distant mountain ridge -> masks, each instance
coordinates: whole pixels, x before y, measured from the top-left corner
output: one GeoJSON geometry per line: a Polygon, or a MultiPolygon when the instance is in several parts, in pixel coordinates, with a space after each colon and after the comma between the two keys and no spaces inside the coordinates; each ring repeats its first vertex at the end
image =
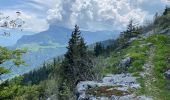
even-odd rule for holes
{"type": "MultiPolygon", "coordinates": [[[[38,43],[43,42],[49,42],[47,41],[56,42],[62,44],[67,44],[69,38],[72,32],[72,29],[68,29],[66,28],[60,27],[53,25],[51,25],[49,29],[47,31],[41,32],[37,34],[33,35],[26,35],[22,37],[22,38],[17,41],[16,45],[26,44],[29,43],[34,42],[38,43]]],[[[94,32],[86,31],[81,31],[82,36],[86,39],[84,40],[89,44],[99,41],[107,40],[108,39],[112,39],[118,37],[119,31],[98,31],[94,32]]]]}

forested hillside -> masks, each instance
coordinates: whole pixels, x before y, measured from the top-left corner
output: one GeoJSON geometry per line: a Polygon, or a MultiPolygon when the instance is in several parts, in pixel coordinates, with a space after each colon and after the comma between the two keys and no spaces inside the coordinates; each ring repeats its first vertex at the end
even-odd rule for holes
{"type": "MultiPolygon", "coordinates": [[[[32,71],[23,75],[1,83],[0,88],[0,100],[170,100],[170,8],[167,6],[163,13],[156,14],[152,22],[146,25],[140,26],[136,25],[134,20],[130,20],[126,30],[122,32],[118,38],[114,40],[100,41],[95,44],[89,46],[83,41],[85,41],[81,33],[81,29],[77,24],[74,28],[68,43],[67,50],[63,57],[54,58],[52,62],[45,61],[41,68],[32,71]]],[[[4,75],[3,71],[8,72],[4,69],[0,69],[4,75]]],[[[15,64],[22,64],[19,58],[19,62],[15,64]]],[[[13,51],[15,55],[16,51],[13,51]]]]}

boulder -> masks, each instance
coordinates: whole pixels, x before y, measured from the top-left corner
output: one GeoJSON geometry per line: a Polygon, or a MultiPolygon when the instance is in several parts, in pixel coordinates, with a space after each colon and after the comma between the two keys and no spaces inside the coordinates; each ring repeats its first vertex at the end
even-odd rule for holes
{"type": "Polygon", "coordinates": [[[122,68],[128,67],[131,62],[132,59],[129,57],[127,57],[121,61],[119,65],[119,67],[123,67],[122,68]]]}
{"type": "Polygon", "coordinates": [[[164,73],[166,78],[170,79],[170,69],[168,70],[164,73]]]}
{"type": "Polygon", "coordinates": [[[79,82],[76,87],[76,92],[77,100],[88,100],[88,99],[85,93],[87,89],[96,87],[97,86],[97,82],[93,81],[81,81],[83,82],[79,82]]]}

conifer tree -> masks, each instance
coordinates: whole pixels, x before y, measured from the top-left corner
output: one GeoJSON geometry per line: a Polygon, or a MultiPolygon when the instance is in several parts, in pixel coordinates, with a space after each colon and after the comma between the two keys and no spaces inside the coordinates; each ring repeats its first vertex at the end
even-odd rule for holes
{"type": "Polygon", "coordinates": [[[129,38],[136,37],[139,33],[139,29],[136,24],[137,23],[133,23],[135,22],[131,19],[129,22],[128,26],[127,24],[127,29],[124,33],[123,31],[124,35],[124,38],[128,40],[129,38]]]}
{"type": "Polygon", "coordinates": [[[133,33],[135,29],[134,23],[132,19],[128,22],[130,23],[127,25],[127,31],[125,33],[125,37],[128,38],[132,37],[133,33]]]}
{"type": "Polygon", "coordinates": [[[166,6],[165,11],[164,10],[163,15],[167,15],[168,13],[168,6],[166,6]]]}
{"type": "Polygon", "coordinates": [[[90,64],[91,62],[90,57],[89,59],[87,52],[87,48],[83,38],[81,37],[80,33],[81,33],[78,26],[76,24],[74,31],[73,31],[70,39],[68,43],[69,43],[67,48],[68,50],[65,55],[65,57],[62,63],[61,68],[62,70],[61,75],[63,78],[64,81],[65,79],[68,86],[69,84],[69,88],[72,89],[74,88],[77,82],[77,81],[82,80],[88,80],[91,74],[91,68],[92,64],[90,64]]]}
{"type": "Polygon", "coordinates": [[[95,48],[94,46],[94,50],[95,56],[100,56],[98,55],[102,54],[104,48],[101,43],[96,43],[95,48]]]}
{"type": "Polygon", "coordinates": [[[56,66],[57,65],[57,61],[56,58],[53,58],[53,66],[56,66]]]}

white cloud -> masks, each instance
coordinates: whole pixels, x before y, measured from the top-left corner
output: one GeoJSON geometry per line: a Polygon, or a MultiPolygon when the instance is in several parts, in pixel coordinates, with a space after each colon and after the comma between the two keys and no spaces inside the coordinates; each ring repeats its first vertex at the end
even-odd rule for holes
{"type": "Polygon", "coordinates": [[[54,8],[53,9],[49,9],[47,12],[48,16],[47,14],[47,19],[50,20],[55,18],[61,21],[62,19],[62,10],[63,10],[61,5],[61,1],[58,1],[54,8]]]}
{"type": "Polygon", "coordinates": [[[47,30],[49,27],[49,25],[46,19],[37,17],[37,16],[33,14],[31,15],[26,15],[22,18],[25,20],[25,23],[23,27],[27,30],[29,31],[36,32],[41,32],[47,30]]]}
{"type": "MultiPolygon", "coordinates": [[[[81,29],[93,31],[100,30],[114,30],[119,29],[121,30],[125,28],[129,20],[129,19],[133,18],[134,19],[138,22],[142,24],[144,20],[149,18],[149,19],[153,17],[154,13],[158,12],[164,9],[165,5],[170,5],[170,0],[23,0],[9,3],[8,4],[9,0],[5,0],[1,5],[0,10],[5,14],[11,16],[12,16],[15,20],[16,16],[15,12],[19,10],[20,11],[22,12],[21,18],[26,22],[24,25],[24,30],[30,32],[20,32],[24,34],[14,35],[18,38],[14,40],[16,40],[22,36],[22,35],[29,34],[34,34],[38,32],[44,31],[48,29],[52,21],[54,23],[52,24],[56,24],[59,26],[63,26],[69,28],[73,28],[75,24],[78,24],[81,28],[81,29]]],[[[18,30],[13,30],[16,31],[18,30]]]]}
{"type": "Polygon", "coordinates": [[[27,2],[27,3],[21,6],[20,4],[20,7],[26,7],[26,6],[30,7],[31,5],[31,7],[36,9],[39,10],[43,10],[48,9],[43,6],[42,5],[33,3],[27,2]]]}
{"type": "MultiPolygon", "coordinates": [[[[42,11],[43,12],[46,12],[46,16],[44,13],[43,18],[38,17],[38,13],[34,12],[30,13],[25,13],[25,20],[27,20],[29,25],[25,25],[26,28],[37,32],[42,31],[48,29],[48,21],[50,25],[51,23],[52,22],[59,25],[60,26],[71,28],[76,24],[80,25],[80,27],[86,30],[92,30],[90,31],[101,30],[109,30],[120,29],[124,29],[131,18],[136,20],[139,24],[142,24],[146,18],[150,17],[154,14],[152,12],[152,14],[148,11],[144,10],[142,6],[150,3],[152,2],[149,0],[29,0],[32,2],[28,2],[28,5],[38,9],[42,11]]],[[[155,0],[151,3],[160,3],[160,6],[163,2],[165,4],[169,3],[169,0],[155,0]]]]}
{"type": "Polygon", "coordinates": [[[162,2],[168,5],[170,5],[170,0],[161,0],[162,2]]]}
{"type": "Polygon", "coordinates": [[[71,28],[76,24],[80,25],[80,27],[86,30],[93,30],[91,31],[100,30],[124,29],[128,22],[131,18],[136,20],[139,24],[143,24],[144,20],[147,19],[151,19],[154,14],[154,11],[156,14],[156,10],[152,9],[153,5],[163,5],[158,7],[159,11],[162,6],[170,4],[170,0],[152,0],[154,1],[148,0],[63,0],[31,0],[45,7],[50,8],[47,12],[47,17],[46,17],[49,22],[52,22],[59,25],[59,26],[63,26],[71,28]]]}
{"type": "Polygon", "coordinates": [[[29,0],[36,3],[39,5],[43,5],[41,6],[50,8],[55,6],[58,2],[59,1],[61,0],[29,0]]]}
{"type": "MultiPolygon", "coordinates": [[[[66,1],[60,0],[55,0],[57,1],[56,5],[47,11],[48,16],[47,17],[48,20],[57,21],[58,24],[69,27],[73,27],[73,25],[78,24],[83,28],[87,30],[100,30],[107,29],[105,30],[120,29],[125,28],[126,24],[128,23],[129,19],[133,18],[134,19],[141,24],[143,22],[147,15],[149,15],[148,12],[142,10],[142,9],[131,4],[132,2],[129,0],[73,0],[64,0],[66,1]]],[[[146,1],[142,0],[137,0],[137,3],[142,3],[146,1]]]]}

